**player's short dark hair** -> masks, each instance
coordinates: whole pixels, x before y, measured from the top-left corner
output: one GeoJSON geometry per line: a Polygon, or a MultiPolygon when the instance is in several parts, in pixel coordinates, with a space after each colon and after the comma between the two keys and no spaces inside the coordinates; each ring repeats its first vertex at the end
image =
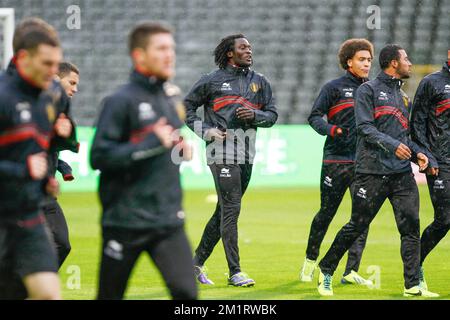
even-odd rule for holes
{"type": "Polygon", "coordinates": [[[400,50],[404,50],[402,47],[396,44],[387,44],[386,46],[381,49],[379,56],[379,61],[381,69],[383,70],[387,69],[390,65],[391,61],[395,60],[398,61],[400,60],[400,50]]]}
{"type": "Polygon", "coordinates": [[[27,50],[31,51],[35,49],[42,44],[46,44],[55,47],[60,47],[60,42],[56,30],[49,24],[43,20],[35,17],[31,17],[23,20],[19,23],[15,30],[13,38],[13,53],[16,54],[20,50],[27,50]]]}
{"type": "Polygon", "coordinates": [[[342,43],[339,49],[338,55],[340,66],[346,71],[349,67],[347,63],[348,60],[353,58],[358,51],[364,50],[369,51],[372,58],[374,54],[374,49],[372,43],[366,39],[350,39],[342,43]]]}
{"type": "Polygon", "coordinates": [[[79,75],[80,72],[79,71],[78,67],[72,63],[67,61],[64,61],[59,64],[59,68],[58,75],[60,78],[63,78],[73,72],[79,75]]]}
{"type": "Polygon", "coordinates": [[[225,68],[227,64],[229,59],[227,55],[227,53],[234,50],[234,46],[236,38],[237,39],[246,38],[244,34],[234,34],[226,37],[222,39],[215,49],[213,54],[215,58],[215,63],[220,69],[224,69],[225,68]]]}
{"type": "Polygon", "coordinates": [[[151,36],[156,34],[165,33],[173,34],[173,30],[170,26],[157,22],[144,22],[135,26],[132,30],[129,35],[128,42],[129,52],[131,53],[134,49],[139,48],[145,49],[149,42],[151,36]]]}

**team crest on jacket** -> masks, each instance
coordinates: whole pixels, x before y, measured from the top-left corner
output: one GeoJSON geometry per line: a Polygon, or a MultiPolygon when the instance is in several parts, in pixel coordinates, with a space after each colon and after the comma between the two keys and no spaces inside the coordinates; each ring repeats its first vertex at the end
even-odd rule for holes
{"type": "Polygon", "coordinates": [[[169,82],[165,82],[163,86],[165,93],[168,97],[177,96],[181,95],[181,89],[177,86],[169,82]]]}
{"type": "Polygon", "coordinates": [[[410,100],[406,93],[402,90],[400,90],[402,97],[405,107],[405,108],[409,109],[408,108],[410,104],[410,100]]]}
{"type": "Polygon", "coordinates": [[[53,104],[49,103],[46,107],[47,116],[50,123],[53,123],[55,121],[56,117],[56,113],[55,108],[53,104]]]}
{"type": "Polygon", "coordinates": [[[259,85],[255,83],[251,83],[250,86],[250,90],[254,93],[256,93],[259,89],[259,85]]]}
{"type": "Polygon", "coordinates": [[[185,121],[186,117],[186,109],[184,103],[181,101],[177,101],[175,105],[175,109],[177,113],[179,118],[181,121],[185,121]]]}

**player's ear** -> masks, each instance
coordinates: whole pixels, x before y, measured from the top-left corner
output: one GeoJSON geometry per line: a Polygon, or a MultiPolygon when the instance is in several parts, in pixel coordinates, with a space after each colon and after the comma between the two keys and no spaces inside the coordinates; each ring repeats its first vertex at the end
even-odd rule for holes
{"type": "Polygon", "coordinates": [[[131,57],[134,63],[136,64],[140,64],[143,62],[145,51],[141,48],[135,48],[131,53],[131,57]]]}
{"type": "Polygon", "coordinates": [[[349,68],[351,68],[353,63],[352,59],[348,59],[347,62],[348,69],[349,68]]]}
{"type": "Polygon", "coordinates": [[[227,56],[228,58],[232,58],[233,56],[233,51],[229,51],[228,53],[227,51],[227,56]]]}
{"type": "Polygon", "coordinates": [[[391,66],[395,69],[398,67],[399,63],[397,60],[392,60],[391,62],[391,66]]]}

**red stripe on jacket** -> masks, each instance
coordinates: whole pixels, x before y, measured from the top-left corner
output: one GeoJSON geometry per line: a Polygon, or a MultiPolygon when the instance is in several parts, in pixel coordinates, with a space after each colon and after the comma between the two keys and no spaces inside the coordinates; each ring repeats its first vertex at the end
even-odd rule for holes
{"type": "Polygon", "coordinates": [[[354,100],[352,99],[348,99],[344,100],[341,100],[334,106],[330,108],[328,113],[327,116],[328,120],[332,118],[338,113],[343,110],[349,108],[354,107],[354,100]]]}
{"type": "Polygon", "coordinates": [[[48,150],[50,143],[50,135],[40,132],[36,125],[32,124],[24,124],[12,128],[6,131],[0,135],[0,146],[6,146],[11,144],[25,141],[29,139],[35,140],[43,149],[48,150]]]}
{"type": "Polygon", "coordinates": [[[394,107],[390,106],[383,106],[379,107],[376,107],[375,110],[374,118],[376,119],[384,115],[394,115],[399,121],[403,127],[407,129],[408,127],[408,119],[402,114],[400,110],[394,107]]]}
{"type": "Polygon", "coordinates": [[[254,104],[249,101],[246,99],[240,96],[225,96],[216,99],[212,102],[214,102],[213,108],[215,112],[216,112],[222,108],[231,104],[239,104],[245,107],[247,107],[253,109],[261,109],[262,105],[260,104],[254,104]]]}
{"type": "Polygon", "coordinates": [[[447,99],[437,103],[438,107],[436,110],[436,115],[440,115],[441,114],[446,110],[450,108],[450,99],[447,99]]]}

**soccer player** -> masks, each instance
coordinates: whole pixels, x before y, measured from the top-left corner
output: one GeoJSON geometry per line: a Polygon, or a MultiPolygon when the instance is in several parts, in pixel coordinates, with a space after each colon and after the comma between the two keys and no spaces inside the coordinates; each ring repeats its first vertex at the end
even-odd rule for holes
{"type": "Polygon", "coordinates": [[[61,299],[56,257],[44,227],[45,218],[38,207],[46,194],[56,196],[58,189],[58,183],[48,172],[48,152],[73,143],[73,133],[74,129],[70,120],[62,111],[66,107],[61,86],[53,80],[62,57],[62,52],[56,31],[42,20],[40,25],[26,26],[19,24],[14,38],[15,56],[7,72],[1,76],[0,83],[0,295],[1,299],[17,299],[27,297],[33,299],[61,299]],[[16,283],[17,278],[21,279],[21,287],[16,283]]]}
{"type": "MultiPolygon", "coordinates": [[[[315,216],[312,222],[306,252],[306,256],[300,276],[300,280],[304,282],[312,282],[320,247],[329,226],[336,213],[346,191],[351,187],[354,176],[354,167],[356,143],[356,131],[354,111],[354,95],[358,87],[368,79],[373,57],[373,46],[367,39],[349,39],[342,44],[339,50],[338,56],[341,67],[346,70],[346,74],[325,84],[314,104],[310,115],[308,119],[311,126],[321,135],[328,135],[325,143],[321,176],[321,206],[319,211],[315,216]],[[327,122],[322,118],[327,115],[327,122]]],[[[365,230],[349,249],[347,265],[341,282],[353,284],[370,285],[370,281],[363,278],[357,273],[366,241],[368,230],[365,230]]]]}
{"type": "Polygon", "coordinates": [[[251,44],[243,34],[236,34],[224,37],[214,51],[215,62],[219,68],[201,78],[193,87],[185,99],[187,114],[187,126],[207,142],[207,161],[213,176],[218,197],[216,208],[204,231],[202,238],[195,252],[194,263],[197,278],[201,284],[214,284],[207,276],[204,264],[221,238],[223,243],[229,270],[228,285],[245,287],[253,286],[256,282],[241,270],[238,246],[238,233],[237,224],[241,206],[241,201],[249,183],[251,176],[255,145],[256,127],[272,127],[278,116],[270,84],[264,76],[250,69],[253,61],[251,44]],[[204,107],[204,121],[195,113],[200,106],[204,107]]]}
{"type": "Polygon", "coordinates": [[[437,295],[419,287],[420,234],[419,219],[419,197],[418,190],[411,167],[410,161],[416,162],[422,172],[428,168],[428,158],[419,147],[409,139],[409,99],[401,89],[404,79],[409,79],[412,65],[408,58],[406,51],[399,46],[389,44],[380,51],[379,62],[382,70],[375,80],[366,82],[358,88],[355,101],[355,112],[357,132],[356,169],[352,201],[352,213],[350,221],[339,231],[330,248],[319,264],[320,271],[318,289],[320,294],[326,296],[333,295],[332,276],[341,258],[354,242],[367,228],[387,198],[392,205],[398,229],[401,236],[401,255],[403,260],[405,285],[404,296],[408,297],[415,296],[435,297],[437,295]]]}
{"type": "Polygon", "coordinates": [[[184,110],[177,110],[173,102],[167,80],[174,76],[175,54],[175,44],[171,29],[160,24],[147,22],[137,25],[129,34],[129,51],[134,67],[128,83],[122,86],[114,93],[104,99],[91,152],[91,166],[101,171],[99,193],[103,210],[102,221],[102,232],[103,242],[98,295],[98,299],[122,299],[130,274],[137,259],[143,251],[148,253],[161,273],[173,299],[196,299],[197,291],[192,264],[192,255],[190,246],[184,230],[184,221],[185,215],[182,208],[182,194],[178,159],[171,156],[183,145],[175,144],[179,138],[174,130],[184,125],[180,116],[184,110]]]}
{"type": "Polygon", "coordinates": [[[448,61],[444,63],[442,70],[431,74],[425,77],[421,82],[416,93],[412,110],[411,127],[412,138],[417,144],[431,153],[430,160],[430,165],[427,171],[427,181],[430,195],[434,209],[434,220],[424,231],[421,238],[420,279],[420,286],[427,290],[427,284],[425,280],[423,268],[423,263],[427,256],[439,242],[447,233],[450,227],[450,130],[449,126],[450,120],[450,49],[448,52],[448,61]]]}
{"type": "MultiPolygon", "coordinates": [[[[42,209],[46,217],[46,221],[52,235],[51,239],[56,249],[58,256],[58,262],[60,268],[71,250],[71,244],[70,246],[68,227],[63,211],[55,197],[47,197],[42,204],[42,209]]],[[[72,98],[77,91],[77,87],[79,82],[79,71],[77,67],[69,62],[64,61],[59,64],[59,70],[56,78],[60,83],[68,97],[72,98]]],[[[57,170],[62,174],[64,181],[70,181],[74,180],[74,176],[72,174],[72,167],[62,160],[58,159],[59,153],[54,151],[51,155],[51,163],[50,172],[54,177],[57,170]]],[[[73,151],[78,151],[77,148],[73,151]]]]}

